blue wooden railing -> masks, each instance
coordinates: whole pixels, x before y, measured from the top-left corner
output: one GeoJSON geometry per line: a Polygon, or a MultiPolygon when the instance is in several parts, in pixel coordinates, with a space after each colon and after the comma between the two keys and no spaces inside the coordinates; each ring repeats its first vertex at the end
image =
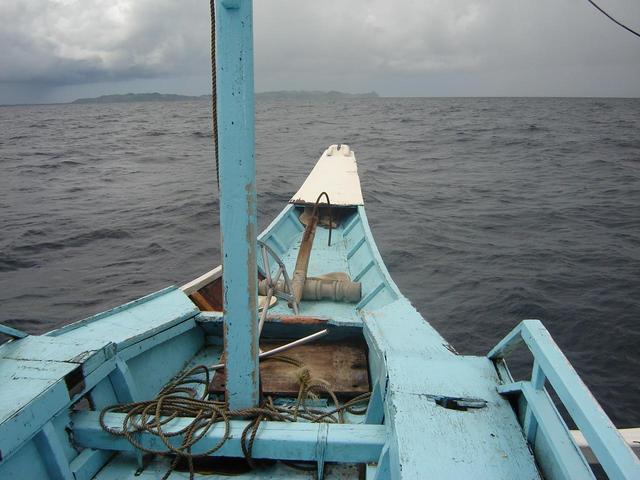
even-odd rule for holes
{"type": "Polygon", "coordinates": [[[523,419],[524,433],[534,452],[544,452],[545,459],[537,458],[547,476],[553,478],[595,478],[586,460],[573,440],[568,428],[545,388],[546,380],[551,385],[574,422],[581,431],[602,468],[611,479],[640,479],[640,462],[569,362],[541,322],[537,320],[524,320],[489,352],[487,356],[494,361],[504,381],[509,382],[499,387],[499,392],[505,395],[514,394],[523,395],[526,403],[523,419]],[[530,381],[514,382],[505,364],[505,357],[524,342],[533,355],[534,363],[530,381]]]}
{"type": "Polygon", "coordinates": [[[25,338],[25,337],[29,335],[27,333],[17,329],[7,326],[3,324],[0,324],[0,333],[15,339],[25,338]]]}

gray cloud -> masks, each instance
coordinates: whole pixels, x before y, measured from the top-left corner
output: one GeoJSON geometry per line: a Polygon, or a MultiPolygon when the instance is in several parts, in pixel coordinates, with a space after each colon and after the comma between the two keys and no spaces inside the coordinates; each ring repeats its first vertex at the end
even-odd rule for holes
{"type": "Polygon", "coordinates": [[[118,0],[110,2],[95,0],[36,0],[20,2],[5,0],[0,5],[0,16],[3,20],[0,41],[4,47],[0,50],[0,81],[11,82],[21,81],[26,82],[62,84],[85,83],[117,79],[150,78],[182,72],[192,72],[199,69],[202,62],[206,62],[207,55],[193,55],[191,50],[207,36],[208,21],[192,7],[198,4],[187,5],[180,2],[155,2],[147,0],[118,0]]]}
{"type": "MultiPolygon", "coordinates": [[[[411,93],[418,95],[420,79],[424,82],[426,95],[433,88],[459,91],[444,78],[455,79],[454,84],[478,83],[476,89],[465,87],[471,95],[481,90],[494,95],[500,93],[489,84],[499,85],[507,94],[527,95],[527,88],[541,84],[534,94],[567,94],[573,86],[577,95],[594,88],[591,75],[601,79],[604,69],[613,82],[628,84],[637,96],[640,92],[640,41],[611,23],[583,1],[559,2],[555,0],[514,0],[458,1],[436,0],[391,2],[385,1],[351,0],[347,11],[343,2],[323,2],[322,9],[307,3],[288,14],[291,2],[281,0],[258,3],[257,15],[264,14],[264,21],[256,25],[257,36],[264,44],[258,43],[257,67],[259,72],[268,72],[264,80],[270,86],[271,77],[283,84],[289,75],[312,83],[315,74],[324,81],[336,82],[352,76],[361,83],[411,84],[411,93]],[[267,6],[284,13],[285,22],[262,12],[267,6]],[[566,77],[574,76],[569,84],[566,77]]],[[[608,0],[613,12],[640,24],[640,3],[608,0]]],[[[603,95],[616,93],[605,83],[598,92],[603,95]]]]}
{"type": "MultiPolygon", "coordinates": [[[[420,0],[342,0],[306,1],[298,0],[254,0],[257,90],[284,89],[334,89],[360,91],[375,89],[386,95],[640,95],[640,40],[609,22],[583,0],[420,0]]],[[[22,0],[0,0],[0,90],[0,102],[19,90],[27,98],[30,85],[42,95],[43,89],[72,95],[73,87],[104,94],[135,86],[147,91],[158,85],[185,93],[207,93],[209,47],[208,2],[204,0],[22,0]]],[[[640,29],[640,3],[623,0],[601,0],[603,6],[632,26],[640,29]]]]}

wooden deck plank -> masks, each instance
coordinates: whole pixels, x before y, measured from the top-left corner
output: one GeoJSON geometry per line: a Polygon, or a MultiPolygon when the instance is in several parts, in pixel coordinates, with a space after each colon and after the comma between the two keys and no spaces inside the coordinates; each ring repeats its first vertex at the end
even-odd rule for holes
{"type": "Polygon", "coordinates": [[[387,384],[384,421],[389,424],[393,433],[389,448],[390,464],[399,478],[415,478],[536,479],[540,477],[516,416],[508,401],[497,393],[496,387],[500,383],[492,362],[484,357],[465,357],[454,354],[440,334],[414,309],[405,298],[363,315],[370,352],[376,353],[379,363],[373,366],[372,375],[379,375],[387,384]],[[436,403],[436,398],[472,398],[486,401],[485,407],[463,411],[452,409],[436,403]]]}
{"type": "Polygon", "coordinates": [[[67,362],[83,366],[83,374],[87,375],[108,358],[116,351],[113,344],[110,349],[108,339],[101,338],[85,339],[81,341],[74,339],[66,339],[62,337],[36,336],[30,336],[18,341],[10,342],[0,347],[0,358],[16,360],[37,360],[55,362],[67,362]]]}
{"type": "MultiPolygon", "coordinates": [[[[351,398],[369,391],[366,353],[363,347],[352,343],[341,342],[328,344],[309,344],[299,346],[282,354],[302,363],[308,368],[313,379],[325,381],[338,396],[351,398]]],[[[294,365],[273,359],[261,362],[260,371],[260,377],[263,394],[272,395],[294,397],[298,394],[299,386],[298,374],[300,369],[294,365]]],[[[209,390],[214,393],[224,393],[225,374],[215,376],[209,390]]],[[[285,342],[262,342],[261,347],[263,351],[269,350],[283,344],[285,342]]]]}
{"type": "Polygon", "coordinates": [[[452,355],[446,360],[429,360],[419,355],[395,355],[388,359],[389,376],[388,415],[394,426],[397,454],[403,473],[403,478],[426,478],[457,479],[461,478],[490,479],[540,479],[539,473],[515,415],[508,401],[499,395],[495,387],[498,381],[495,369],[488,359],[481,357],[465,357],[452,355]],[[439,396],[476,398],[486,401],[486,407],[463,411],[447,408],[437,404],[434,398],[439,396]]]}
{"type": "Polygon", "coordinates": [[[0,426],[7,419],[12,416],[27,403],[58,382],[78,366],[70,363],[52,362],[37,360],[30,361],[24,360],[0,359],[0,381],[3,393],[0,397],[0,426]]]}
{"type": "MultiPolygon", "coordinates": [[[[216,464],[209,464],[209,469],[203,468],[201,473],[196,473],[196,479],[213,480],[226,480],[230,479],[237,480],[313,480],[317,478],[316,471],[304,471],[290,467],[281,462],[277,462],[273,465],[254,470],[244,469],[245,473],[240,473],[236,470],[231,469],[229,474],[220,473],[216,474],[211,471],[226,471],[216,464]]],[[[138,468],[135,457],[131,454],[120,453],[96,475],[95,480],[156,480],[162,477],[167,471],[171,463],[172,458],[155,456],[143,471],[137,473],[138,468]]],[[[359,466],[354,464],[336,464],[325,465],[325,477],[333,480],[350,479],[359,479],[359,466]]],[[[181,471],[173,471],[167,480],[184,480],[188,477],[188,473],[181,471]]]]}
{"type": "Polygon", "coordinates": [[[82,341],[100,338],[107,338],[121,349],[194,316],[199,312],[193,302],[181,291],[175,288],[170,288],[89,318],[50,333],[49,335],[82,341]]]}
{"type": "Polygon", "coordinates": [[[419,353],[428,358],[448,357],[453,354],[448,348],[448,343],[417,311],[406,298],[402,298],[373,312],[367,312],[363,317],[366,333],[374,344],[384,351],[391,351],[395,354],[419,353]]]}
{"type": "Polygon", "coordinates": [[[78,366],[71,363],[1,359],[0,364],[0,385],[2,385],[2,395],[0,395],[0,448],[3,458],[8,458],[16,451],[21,444],[30,438],[57,412],[69,401],[69,393],[63,378],[78,366]]]}

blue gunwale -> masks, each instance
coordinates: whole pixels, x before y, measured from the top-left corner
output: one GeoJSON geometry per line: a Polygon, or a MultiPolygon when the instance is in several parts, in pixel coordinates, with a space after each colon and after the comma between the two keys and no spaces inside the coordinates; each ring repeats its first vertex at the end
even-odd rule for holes
{"type": "Polygon", "coordinates": [[[44,334],[50,336],[58,336],[68,332],[95,322],[119,312],[131,310],[131,308],[151,301],[172,291],[177,290],[177,286],[169,286],[160,290],[130,301],[116,307],[69,324],[53,330],[44,334]]]}

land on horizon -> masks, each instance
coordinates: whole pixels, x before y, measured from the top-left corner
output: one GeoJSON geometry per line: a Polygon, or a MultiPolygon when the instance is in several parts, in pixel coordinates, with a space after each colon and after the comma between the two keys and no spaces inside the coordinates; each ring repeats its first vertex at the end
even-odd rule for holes
{"type": "MultiPolygon", "coordinates": [[[[114,103],[145,102],[148,101],[182,101],[197,100],[211,97],[211,95],[205,95],[193,96],[189,95],[167,94],[155,92],[151,93],[135,93],[103,95],[98,97],[82,98],[77,99],[68,103],[75,104],[91,104],[114,103]]],[[[336,91],[312,91],[298,90],[294,91],[286,90],[281,91],[260,92],[256,93],[256,98],[267,98],[271,99],[286,98],[304,98],[308,97],[347,98],[353,97],[364,98],[375,98],[379,96],[376,92],[360,93],[348,93],[336,91]]]]}
{"type": "MultiPolygon", "coordinates": [[[[255,94],[256,99],[306,99],[310,98],[325,99],[370,98],[488,98],[520,98],[543,99],[565,98],[582,99],[638,99],[639,97],[607,96],[499,96],[421,96],[413,97],[409,96],[403,97],[380,95],[374,91],[363,93],[352,93],[336,91],[302,90],[283,90],[279,91],[269,91],[259,92],[255,94]]],[[[89,104],[127,103],[142,102],[161,102],[184,101],[211,100],[211,94],[195,95],[188,95],[154,92],[152,93],[140,93],[108,94],[95,97],[80,98],[66,102],[14,103],[0,104],[0,107],[12,107],[34,105],[56,105],[89,104]]]]}

